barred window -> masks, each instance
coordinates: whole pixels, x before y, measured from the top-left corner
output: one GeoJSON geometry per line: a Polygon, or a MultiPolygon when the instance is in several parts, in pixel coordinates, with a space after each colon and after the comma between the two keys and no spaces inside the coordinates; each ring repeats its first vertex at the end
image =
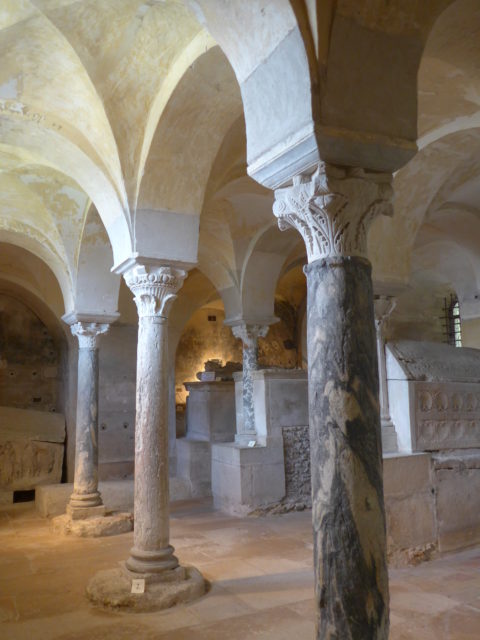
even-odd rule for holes
{"type": "Polygon", "coordinates": [[[456,296],[451,295],[449,302],[445,297],[444,302],[445,323],[447,343],[453,346],[458,347],[462,347],[461,322],[459,302],[456,296]]]}

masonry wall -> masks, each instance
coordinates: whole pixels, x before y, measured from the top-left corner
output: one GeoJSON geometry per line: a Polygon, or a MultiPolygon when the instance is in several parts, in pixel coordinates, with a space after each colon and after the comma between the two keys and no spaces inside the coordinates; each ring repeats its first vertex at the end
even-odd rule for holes
{"type": "MultiPolygon", "coordinates": [[[[176,359],[175,392],[177,405],[185,404],[187,394],[182,383],[196,380],[196,373],[203,370],[205,360],[218,358],[225,364],[228,360],[242,363],[242,342],[234,337],[230,328],[224,325],[225,312],[217,307],[203,307],[194,313],[185,327],[177,348],[176,359]]],[[[297,367],[296,320],[295,310],[288,303],[277,301],[275,305],[275,315],[281,320],[276,324],[272,325],[265,339],[259,339],[259,367],[264,368],[272,367],[291,368],[297,367]]]]}
{"type": "Polygon", "coordinates": [[[0,405],[2,406],[43,411],[63,412],[63,378],[61,349],[45,325],[32,310],[19,300],[4,294],[0,294],[0,405]]]}

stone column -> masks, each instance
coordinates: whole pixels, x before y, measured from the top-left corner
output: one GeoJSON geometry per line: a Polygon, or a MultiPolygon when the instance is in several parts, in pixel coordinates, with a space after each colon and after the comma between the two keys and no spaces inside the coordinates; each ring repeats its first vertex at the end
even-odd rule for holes
{"type": "Polygon", "coordinates": [[[396,300],[393,296],[377,295],[374,301],[378,364],[379,372],[380,412],[381,420],[382,446],[384,452],[396,452],[398,449],[397,437],[394,425],[391,419],[389,407],[389,402],[387,378],[384,329],[387,322],[396,305],[396,300]]]}
{"type": "Polygon", "coordinates": [[[235,337],[241,339],[243,344],[243,371],[242,375],[243,389],[243,426],[236,436],[235,440],[240,444],[247,445],[249,441],[256,440],[255,416],[253,394],[253,381],[252,372],[258,369],[258,338],[267,336],[269,325],[245,324],[236,325],[232,327],[232,332],[235,337]]]}
{"type": "Polygon", "coordinates": [[[318,639],[387,640],[389,630],[389,603],[378,389],[378,375],[375,336],[371,266],[366,257],[366,233],[370,222],[378,214],[391,214],[391,176],[322,164],[312,177],[297,176],[292,187],[277,190],[274,211],[281,229],[293,227],[301,233],[305,241],[309,263],[306,267],[308,307],[307,325],[309,381],[309,411],[311,454],[315,581],[318,639]]]}
{"type": "Polygon", "coordinates": [[[164,266],[137,265],[124,274],[125,281],[133,293],[139,316],[137,355],[137,377],[135,443],[134,534],[134,544],[126,564],[130,571],[140,573],[158,573],[178,567],[178,561],[173,554],[174,549],[169,543],[168,392],[167,318],[172,303],[186,276],[185,271],[164,266]]]}
{"type": "Polygon", "coordinates": [[[98,386],[99,374],[98,353],[100,336],[108,331],[110,325],[91,322],[77,322],[71,326],[72,334],[78,338],[79,347],[78,358],[77,404],[76,421],[76,437],[74,487],[66,512],[74,519],[78,519],[105,514],[105,509],[98,488],[98,386]]]}
{"type": "Polygon", "coordinates": [[[169,512],[168,381],[168,312],[186,276],[186,271],[164,265],[152,260],[143,264],[132,260],[123,271],[126,283],[133,293],[139,317],[137,352],[134,502],[134,543],[127,561],[117,568],[98,572],[87,585],[87,596],[97,604],[123,611],[155,611],[198,597],[205,592],[205,581],[196,568],[180,566],[170,542],[169,512]]]}

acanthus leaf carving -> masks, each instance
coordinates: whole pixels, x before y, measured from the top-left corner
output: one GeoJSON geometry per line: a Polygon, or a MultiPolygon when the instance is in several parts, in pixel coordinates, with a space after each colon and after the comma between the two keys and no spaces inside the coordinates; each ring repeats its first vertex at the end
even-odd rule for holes
{"type": "Polygon", "coordinates": [[[152,317],[167,318],[169,311],[178,291],[182,285],[187,273],[183,270],[163,265],[136,264],[124,274],[125,282],[134,295],[139,317],[152,317]]]}
{"type": "Polygon", "coordinates": [[[298,176],[293,180],[293,186],[276,190],[273,210],[281,230],[291,227],[297,229],[304,239],[309,263],[327,257],[344,256],[365,256],[367,248],[367,231],[372,221],[379,215],[391,216],[393,212],[392,199],[391,175],[369,172],[356,168],[342,168],[321,163],[312,177],[298,176]]]}
{"type": "Polygon", "coordinates": [[[98,348],[100,336],[106,333],[109,329],[109,324],[105,323],[83,322],[77,322],[71,325],[71,333],[78,338],[79,346],[80,349],[88,349],[92,350],[98,348]]]}

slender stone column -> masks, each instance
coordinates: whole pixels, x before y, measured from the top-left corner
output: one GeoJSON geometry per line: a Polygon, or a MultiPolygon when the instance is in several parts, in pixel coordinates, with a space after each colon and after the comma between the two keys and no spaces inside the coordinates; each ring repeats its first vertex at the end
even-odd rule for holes
{"type": "Polygon", "coordinates": [[[98,353],[100,336],[108,331],[109,324],[78,322],[71,326],[72,334],[78,338],[79,345],[78,360],[78,380],[76,426],[76,438],[74,487],[66,512],[73,518],[80,518],[95,515],[102,515],[106,512],[98,488],[98,384],[99,376],[98,353]]]}
{"type": "Polygon", "coordinates": [[[396,305],[396,299],[392,296],[380,295],[375,297],[374,301],[378,364],[379,370],[380,413],[381,417],[382,446],[384,452],[394,452],[398,450],[397,438],[394,425],[390,415],[385,352],[385,341],[384,334],[385,326],[390,316],[396,305]]]}
{"type": "Polygon", "coordinates": [[[168,267],[137,264],[124,274],[125,280],[134,295],[139,317],[137,356],[137,380],[135,440],[134,541],[126,566],[131,571],[144,574],[159,573],[178,567],[178,561],[173,554],[174,549],[169,543],[169,482],[168,459],[168,378],[167,321],[169,309],[186,276],[185,271],[168,267]]]}
{"type": "Polygon", "coordinates": [[[308,307],[309,408],[310,424],[315,580],[317,612],[317,638],[324,640],[387,640],[389,628],[389,603],[378,389],[371,266],[366,257],[366,231],[371,220],[378,214],[391,214],[391,176],[321,164],[313,177],[295,177],[292,187],[277,190],[274,211],[281,229],[294,226],[302,235],[306,245],[309,264],[306,268],[308,307]]]}
{"type": "Polygon", "coordinates": [[[232,326],[232,332],[235,337],[241,339],[243,344],[243,371],[242,375],[243,389],[243,427],[240,432],[236,434],[236,441],[240,444],[248,444],[249,441],[256,439],[255,416],[253,394],[253,381],[252,372],[258,369],[258,338],[267,336],[269,325],[245,324],[232,326]]]}

